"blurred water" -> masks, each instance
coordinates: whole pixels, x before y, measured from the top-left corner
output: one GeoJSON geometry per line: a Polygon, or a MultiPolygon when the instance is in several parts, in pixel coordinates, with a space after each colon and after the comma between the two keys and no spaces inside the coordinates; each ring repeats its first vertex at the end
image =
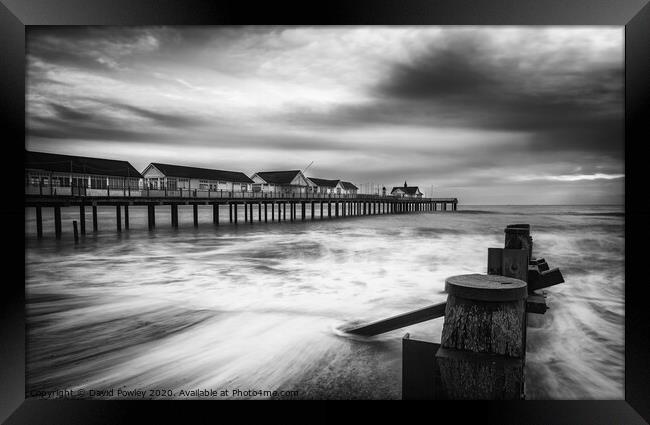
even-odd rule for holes
{"type": "MultiPolygon", "coordinates": [[[[36,241],[33,209],[26,211],[27,397],[41,391],[93,389],[189,389],[298,390],[298,398],[401,398],[401,337],[409,331],[415,338],[440,341],[442,318],[367,339],[346,337],[336,330],[352,322],[371,321],[445,300],[444,279],[453,274],[486,272],[487,247],[503,247],[503,228],[510,223],[531,223],[535,255],[560,268],[567,282],[548,289],[550,311],[529,321],[526,373],[528,399],[624,399],[624,220],[622,206],[463,207],[457,212],[347,218],[309,222],[228,225],[227,209],[221,209],[221,227],[211,225],[211,208],[199,209],[200,228],[193,229],[191,207],[179,208],[180,230],[169,227],[169,209],[157,208],[156,231],[147,231],[145,207],[130,207],[130,231],[115,233],[115,207],[99,207],[100,232],[87,234],[77,246],[72,241],[71,222],[78,219],[78,208],[63,209],[63,240],[54,241],[51,211],[44,209],[44,240],[36,241]]],[[[92,230],[90,211],[87,207],[87,231],[92,230]]]]}

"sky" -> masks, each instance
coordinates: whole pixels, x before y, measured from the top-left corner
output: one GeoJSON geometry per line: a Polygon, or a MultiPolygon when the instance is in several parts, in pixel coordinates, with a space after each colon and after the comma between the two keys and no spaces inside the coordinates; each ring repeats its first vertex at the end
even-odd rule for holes
{"type": "Polygon", "coordinates": [[[245,172],[306,169],[306,176],[350,181],[365,190],[369,183],[380,186],[419,186],[426,196],[458,197],[461,204],[623,204],[624,192],[624,27],[460,27],[438,26],[392,27],[179,27],[167,27],[31,27],[27,30],[26,149],[37,151],[127,160],[142,171],[151,161],[245,172]]]}

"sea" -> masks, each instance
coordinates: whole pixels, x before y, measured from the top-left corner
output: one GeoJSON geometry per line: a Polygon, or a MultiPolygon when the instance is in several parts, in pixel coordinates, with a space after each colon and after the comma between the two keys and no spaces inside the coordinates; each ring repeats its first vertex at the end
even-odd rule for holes
{"type": "Polygon", "coordinates": [[[458,206],[459,210],[359,217],[321,218],[317,207],[315,220],[289,222],[243,223],[244,211],[239,210],[239,225],[229,224],[227,207],[220,210],[220,226],[212,225],[212,208],[199,206],[199,227],[193,227],[191,206],[179,206],[179,229],[171,228],[169,206],[156,207],[156,229],[148,231],[146,207],[130,206],[130,229],[116,232],[115,207],[98,206],[99,230],[93,234],[90,208],[86,208],[86,233],[75,245],[71,221],[79,219],[79,208],[62,208],[63,235],[55,240],[52,208],[43,208],[44,238],[37,240],[34,208],[26,208],[25,229],[26,355],[26,396],[44,398],[151,399],[214,398],[401,399],[401,343],[406,332],[416,339],[440,342],[442,317],[373,337],[353,337],[343,331],[349,325],[378,320],[447,300],[443,282],[451,275],[487,272],[487,248],[503,247],[506,224],[530,223],[534,256],[561,270],[566,282],[546,289],[548,312],[529,318],[525,371],[527,399],[624,399],[624,207],[619,205],[577,206],[458,206]]]}

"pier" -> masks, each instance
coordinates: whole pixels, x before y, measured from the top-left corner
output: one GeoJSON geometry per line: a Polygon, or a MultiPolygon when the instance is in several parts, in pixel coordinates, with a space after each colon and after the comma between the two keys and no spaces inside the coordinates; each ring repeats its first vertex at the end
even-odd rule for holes
{"type": "Polygon", "coordinates": [[[458,198],[415,198],[360,194],[356,195],[276,193],[254,192],[135,190],[127,188],[119,191],[109,190],[90,192],[82,189],[78,191],[73,188],[58,188],[28,187],[25,196],[25,208],[36,208],[36,217],[37,237],[42,239],[43,233],[42,208],[50,208],[54,210],[55,238],[61,238],[61,207],[79,207],[79,227],[81,236],[86,233],[86,208],[92,208],[92,231],[97,232],[99,228],[97,210],[97,206],[115,206],[116,232],[129,229],[129,206],[146,206],[148,227],[150,231],[156,228],[155,215],[156,206],[170,205],[171,227],[178,228],[178,205],[193,205],[193,227],[199,226],[198,209],[200,205],[212,207],[212,224],[220,226],[220,213],[227,208],[229,223],[238,224],[242,218],[245,224],[331,219],[350,217],[395,214],[406,214],[439,211],[457,211],[458,198]],[[242,205],[244,214],[240,217],[239,212],[242,205]],[[67,189],[63,194],[61,189],[67,189]]]}

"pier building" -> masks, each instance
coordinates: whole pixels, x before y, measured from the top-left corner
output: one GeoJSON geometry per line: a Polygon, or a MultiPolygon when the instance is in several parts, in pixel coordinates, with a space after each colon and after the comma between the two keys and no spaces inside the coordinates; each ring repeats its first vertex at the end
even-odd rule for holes
{"type": "Polygon", "coordinates": [[[25,172],[26,194],[40,195],[83,196],[109,195],[116,196],[124,196],[132,190],[137,190],[142,176],[129,162],[120,160],[57,154],[29,151],[25,151],[25,172]]]}
{"type": "Polygon", "coordinates": [[[291,194],[303,195],[313,192],[316,185],[309,180],[300,170],[291,170],[287,171],[279,171],[257,172],[250,178],[254,181],[252,188],[254,192],[264,192],[282,194],[282,195],[291,194]]]}
{"type": "Polygon", "coordinates": [[[159,163],[150,163],[142,173],[143,177],[143,188],[151,190],[166,190],[170,191],[185,190],[212,191],[235,192],[251,192],[253,181],[245,173],[234,171],[228,171],[159,163]]]}

